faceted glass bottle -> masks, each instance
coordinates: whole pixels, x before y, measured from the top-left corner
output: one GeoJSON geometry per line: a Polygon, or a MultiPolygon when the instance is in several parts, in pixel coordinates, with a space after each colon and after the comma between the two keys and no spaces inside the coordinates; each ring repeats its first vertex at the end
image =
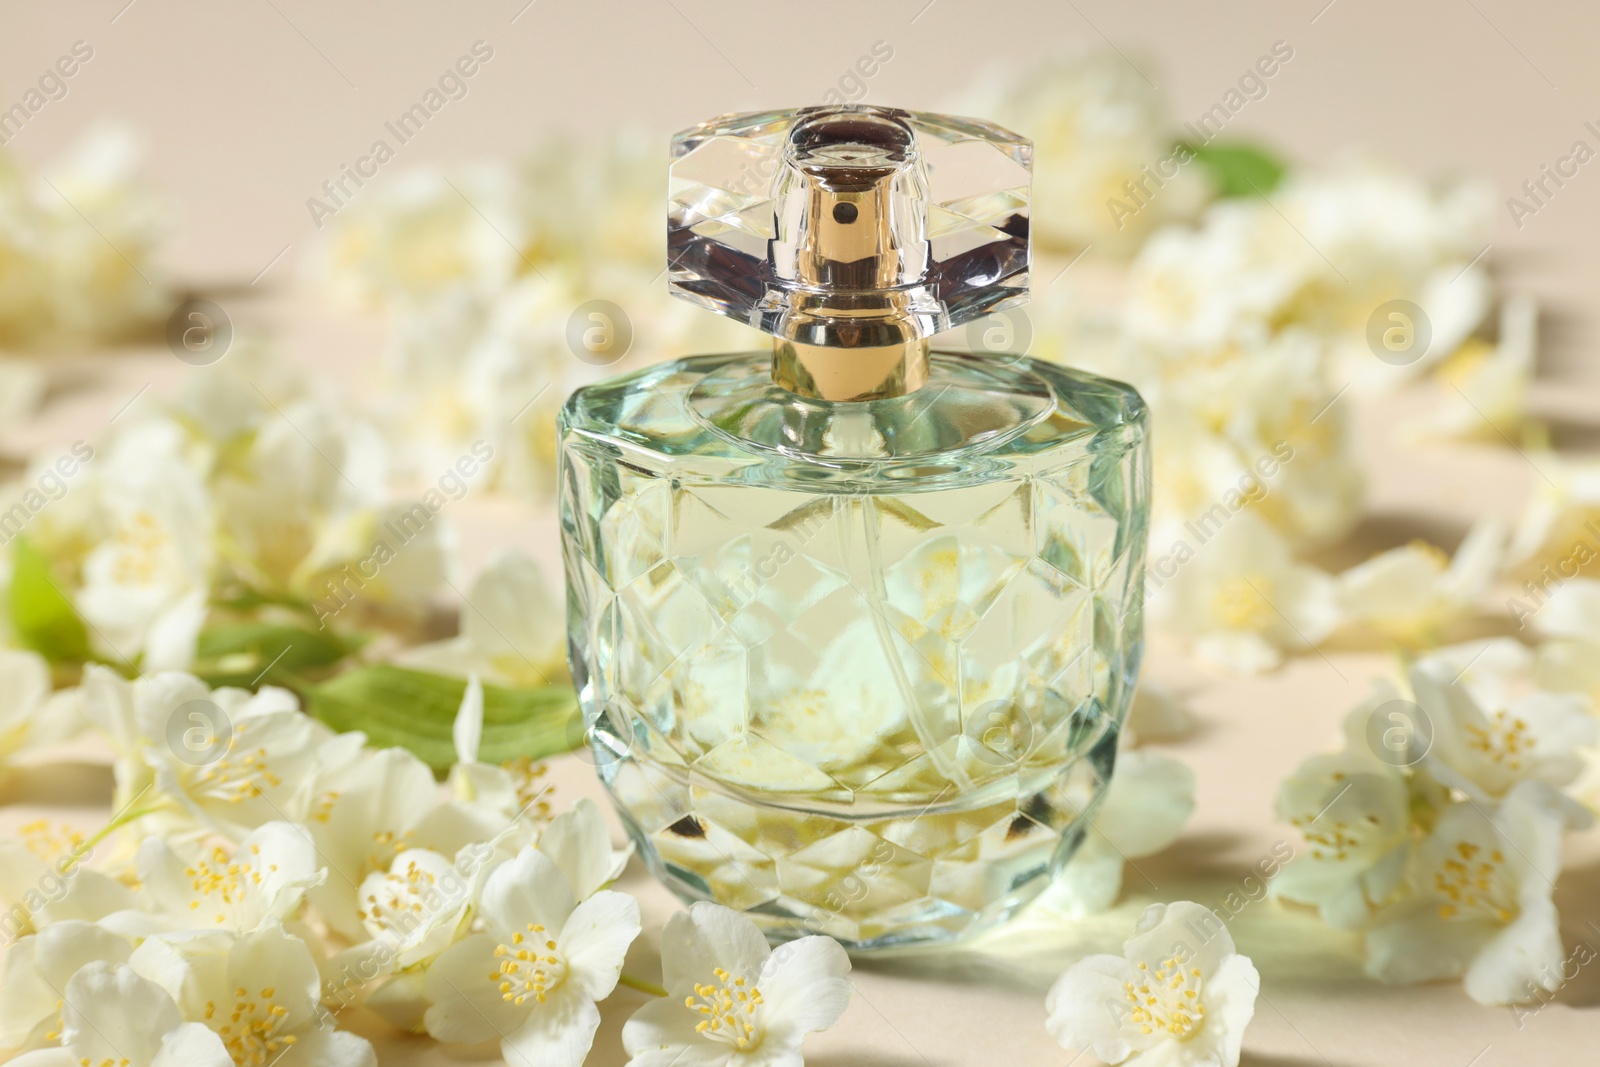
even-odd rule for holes
{"type": "MultiPolygon", "coordinates": [[[[570,399],[561,418],[561,520],[569,596],[570,661],[601,775],[645,861],[684,900],[709,899],[747,912],[776,939],[826,932],[854,951],[954,940],[1006,918],[1036,894],[1069,858],[1106,783],[1139,664],[1148,478],[1145,408],[1131,387],[1025,358],[930,352],[916,330],[831,365],[838,306],[817,314],[813,284],[803,337],[766,295],[777,351],[687,358],[585,388],[570,399]],[[830,376],[856,389],[862,365],[885,382],[850,400],[826,396],[830,376]],[[900,348],[905,361],[873,364],[900,348]]],[[[921,132],[898,113],[830,108],[829,150],[867,145],[872,164],[892,179],[874,132],[837,125],[865,114],[921,132]]],[[[699,248],[690,239],[678,251],[707,268],[677,267],[673,285],[705,287],[725,266],[725,245],[699,248]]],[[[846,310],[865,305],[874,331],[900,312],[850,295],[846,310]]],[[[927,185],[927,165],[915,139],[901,164],[927,185]]],[[[778,130],[791,162],[804,111],[778,130]]],[[[837,213],[824,202],[809,209],[872,222],[872,207],[837,213]]],[[[690,231],[713,216],[688,212],[673,221],[690,231]]],[[[911,267],[942,285],[927,257],[911,267]]],[[[947,301],[929,323],[951,325],[947,301]]]]}

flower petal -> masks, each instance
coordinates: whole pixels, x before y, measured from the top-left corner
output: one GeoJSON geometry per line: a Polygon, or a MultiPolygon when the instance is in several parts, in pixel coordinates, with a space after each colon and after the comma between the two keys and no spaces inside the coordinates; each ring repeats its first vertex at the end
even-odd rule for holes
{"type": "Polygon", "coordinates": [[[847,976],[852,968],[848,956],[835,940],[821,936],[808,936],[778,947],[767,960],[758,983],[764,1000],[759,1014],[767,1033],[766,1042],[778,1041],[796,1047],[805,1033],[828,1029],[842,1017],[853,995],[853,986],[847,976]]]}
{"type": "Polygon", "coordinates": [[[696,902],[687,911],[674,914],[668,921],[662,933],[661,948],[665,988],[679,999],[692,992],[695,984],[711,981],[713,970],[721,966],[733,975],[754,979],[760,974],[772,951],[765,938],[750,918],[722,906],[705,902],[696,902]]]}
{"type": "Polygon", "coordinates": [[[1435,903],[1416,899],[1394,907],[1381,914],[1366,935],[1366,973],[1386,983],[1409,984],[1461,976],[1482,947],[1496,934],[1497,925],[1489,922],[1452,922],[1441,917],[1435,903]]]}
{"type": "Polygon", "coordinates": [[[549,995],[545,1003],[538,1004],[519,1028],[501,1041],[502,1056],[510,1067],[581,1067],[590,1049],[601,1018],[597,1007],[582,990],[570,983],[564,983],[549,995]]]}
{"type": "MultiPolygon", "coordinates": [[[[587,798],[580,798],[569,810],[556,817],[539,837],[538,850],[551,858],[569,879],[577,899],[582,900],[615,878],[620,872],[619,863],[611,846],[609,830],[599,806],[587,798]]],[[[626,863],[626,854],[620,862],[626,863]]]]}
{"type": "Polygon", "coordinates": [[[479,908],[482,915],[492,929],[505,934],[524,931],[528,925],[541,925],[553,933],[563,928],[575,906],[573,891],[566,877],[550,858],[530,847],[524,847],[518,855],[496,867],[488,876],[483,886],[479,908]]]}
{"type": "Polygon", "coordinates": [[[682,998],[670,997],[651,999],[625,1023],[622,1032],[623,1045],[630,1057],[629,1067],[721,1067],[731,1061],[735,1053],[731,1045],[705,1039],[695,1028],[702,1017],[684,1004],[682,998]]]}
{"type": "Polygon", "coordinates": [[[281,1067],[377,1067],[377,1057],[370,1041],[351,1033],[329,1029],[318,1029],[296,1035],[298,1039],[295,1045],[280,1056],[276,1062],[281,1067]]]}
{"type": "Polygon", "coordinates": [[[639,906],[632,896],[618,892],[602,890],[578,905],[562,929],[558,939],[560,955],[567,961],[570,973],[569,981],[575,982],[591,1000],[601,1000],[610,994],[616,986],[629,945],[636,939],[641,929],[639,906]]]}
{"type": "Polygon", "coordinates": [[[529,1008],[504,1000],[498,977],[500,962],[494,953],[499,941],[489,934],[475,934],[445,949],[426,971],[425,994],[431,1005],[426,1010],[423,1021],[429,1035],[442,1042],[474,1043],[505,1035],[520,1025],[529,1008]]]}
{"type": "Polygon", "coordinates": [[[1179,760],[1150,752],[1125,750],[1117,754],[1115,767],[1103,801],[1093,820],[1093,826],[1122,857],[1131,859],[1148,856],[1167,848],[1176,840],[1195,807],[1196,778],[1193,771],[1179,760]]]}
{"type": "Polygon", "coordinates": [[[1177,901],[1170,904],[1154,904],[1147,908],[1136,927],[1134,936],[1125,943],[1125,954],[1128,960],[1136,964],[1143,962],[1155,969],[1171,958],[1181,958],[1187,966],[1197,967],[1208,977],[1236,952],[1232,937],[1221,919],[1210,909],[1191,901],[1177,901]]]}
{"type": "Polygon", "coordinates": [[[0,1048],[21,1048],[41,1022],[56,1019],[64,989],[81,968],[97,960],[116,965],[127,961],[132,950],[127,941],[93,924],[76,920],[57,923],[30,937],[24,938],[6,952],[0,964],[0,1048]]]}
{"type": "Polygon", "coordinates": [[[1486,942],[1467,968],[1463,978],[1463,988],[1471,998],[1481,1004],[1494,1005],[1532,1001],[1542,990],[1554,992],[1560,988],[1565,953],[1559,929],[1558,914],[1547,889],[1524,894],[1521,913],[1486,942]]]}
{"type": "Polygon", "coordinates": [[[1049,991],[1046,1001],[1048,1031],[1062,1047],[1071,1050],[1087,1050],[1106,1063],[1120,1063],[1134,1051],[1134,1029],[1127,1021],[1125,983],[1131,980],[1134,971],[1126,959],[1113,955],[1106,954],[1086,957],[1070,965],[1049,991]]]}
{"type": "Polygon", "coordinates": [[[63,1000],[63,1041],[83,1062],[148,1064],[156,1058],[165,1035],[179,1026],[182,1021],[176,1004],[163,988],[139,976],[130,967],[98,961],[83,967],[66,985],[63,1000]]]}
{"type": "Polygon", "coordinates": [[[1041,902],[1073,918],[1099,913],[1112,906],[1120,893],[1126,860],[1105,838],[1091,827],[1077,850],[1047,890],[1041,902]]]}
{"type": "Polygon", "coordinates": [[[233,1061],[221,1039],[217,1034],[201,1023],[183,1023],[163,1036],[161,1047],[148,1067],[234,1067],[233,1061]]]}

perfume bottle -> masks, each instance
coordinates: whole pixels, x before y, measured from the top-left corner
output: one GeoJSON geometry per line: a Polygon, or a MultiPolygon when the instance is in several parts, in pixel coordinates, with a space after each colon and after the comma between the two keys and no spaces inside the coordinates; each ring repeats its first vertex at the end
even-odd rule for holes
{"type": "Polygon", "coordinates": [[[990,124],[945,116],[855,105],[723,116],[673,138],[668,229],[670,288],[678,296],[771,334],[771,351],[685,357],[578,390],[560,419],[560,511],[568,594],[570,663],[599,772],[645,862],[683,900],[713,900],[750,914],[774,940],[825,932],[855,952],[954,940],[1014,915],[1069,860],[1106,785],[1139,664],[1148,485],[1145,406],[1131,387],[1018,355],[975,355],[931,349],[932,336],[1027,300],[1030,144],[990,124]]]}

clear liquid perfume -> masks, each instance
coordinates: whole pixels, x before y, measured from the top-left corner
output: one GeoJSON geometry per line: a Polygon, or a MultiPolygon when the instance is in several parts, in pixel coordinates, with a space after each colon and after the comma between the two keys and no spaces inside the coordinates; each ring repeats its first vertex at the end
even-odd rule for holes
{"type": "Polygon", "coordinates": [[[560,419],[560,510],[568,591],[570,661],[601,775],[645,861],[684,900],[711,899],[751,914],[776,940],[821,931],[856,951],[953,940],[1011,916],[1069,859],[1107,782],[1139,664],[1149,468],[1144,403],[1129,386],[1028,359],[929,351],[931,335],[1027,300],[1030,145],[984,122],[860,105],[726,116],[675,136],[668,225],[670,286],[677,295],[772,334],[772,351],[699,356],[649,368],[577,391],[560,419]]]}

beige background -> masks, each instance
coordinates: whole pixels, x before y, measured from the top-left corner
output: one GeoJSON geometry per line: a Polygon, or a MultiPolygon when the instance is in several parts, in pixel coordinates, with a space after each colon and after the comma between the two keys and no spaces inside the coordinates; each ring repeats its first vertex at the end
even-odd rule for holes
{"type": "MultiPolygon", "coordinates": [[[[1417,171],[1487,174],[1507,197],[1600,119],[1600,8],[1585,3],[1523,5],[1504,0],[1117,3],[1112,0],[1013,3],[907,0],[791,5],[701,0],[503,0],[493,3],[133,0],[47,5],[0,2],[0,100],[7,106],[76,39],[91,42],[96,56],[11,145],[33,163],[50,157],[101,114],[129,119],[152,138],[152,176],[182,209],[171,257],[178,276],[200,287],[228,291],[235,319],[275,326],[292,354],[359,385],[380,344],[379,326],[335,317],[291,289],[295,258],[314,232],[304,203],[479,38],[495,47],[495,58],[389,167],[517,153],[537,130],[632,124],[659,136],[721,111],[814,103],[879,39],[896,53],[869,85],[869,102],[936,106],[977,69],[1064,45],[1116,41],[1171,98],[1180,119],[1200,114],[1277,39],[1293,44],[1296,58],[1230,126],[1230,133],[1261,135],[1308,163],[1360,146],[1417,171]]],[[[1148,672],[1187,694],[1202,727],[1174,749],[1199,772],[1199,810],[1180,843],[1128,872],[1129,899],[1113,913],[1075,927],[1028,924],[988,947],[933,961],[859,964],[857,997],[841,1025],[808,1044],[810,1062],[837,1067],[1072,1062],[1043,1031],[1043,990],[1078,953],[1114,948],[1148,900],[1189,898],[1215,906],[1288,831],[1271,818],[1272,793],[1294,762],[1329,743],[1339,716],[1388,665],[1382,656],[1330,650],[1260,680],[1210,675],[1156,640],[1148,672]]],[[[1357,943],[1300,913],[1252,903],[1232,927],[1263,973],[1263,997],[1246,1040],[1246,1063],[1261,1067],[1421,1064],[1455,1067],[1583,1062],[1600,1034],[1600,975],[1590,968],[1533,1018],[1474,1005],[1453,985],[1391,991],[1361,977],[1357,943]]],[[[1600,267],[1600,163],[1591,164],[1519,231],[1502,210],[1490,255],[1505,290],[1538,295],[1547,310],[1537,405],[1566,449],[1592,448],[1600,419],[1600,370],[1591,358],[1600,267]]],[[[1429,399],[1419,392],[1358,411],[1359,443],[1371,471],[1370,516],[1339,563],[1423,533],[1450,545],[1473,514],[1515,515],[1539,475],[1528,459],[1505,447],[1403,447],[1391,426],[1429,399]]],[[[44,419],[0,442],[6,453],[95,432],[141,386],[168,386],[185,370],[163,348],[64,360],[44,419]]],[[[111,789],[106,769],[87,762],[26,772],[0,786],[6,826],[49,812],[97,826],[111,789]]],[[[469,568],[497,543],[516,542],[553,561],[555,532],[548,516],[505,502],[477,502],[463,536],[469,568]]],[[[1600,942],[1600,853],[1593,834],[1573,841],[1557,897],[1567,941],[1600,942]]],[[[355,1014],[349,1024],[374,1038],[384,1064],[498,1061],[494,1049],[445,1050],[355,1014]]],[[[609,1003],[591,1064],[621,1064],[620,1024],[641,996],[622,990],[609,1003]]],[[[654,932],[674,905],[635,868],[625,882],[643,901],[654,932]]],[[[584,763],[569,758],[556,774],[564,795],[599,794],[584,763]]],[[[629,970],[655,976],[653,932],[636,947],[629,970]]]]}

